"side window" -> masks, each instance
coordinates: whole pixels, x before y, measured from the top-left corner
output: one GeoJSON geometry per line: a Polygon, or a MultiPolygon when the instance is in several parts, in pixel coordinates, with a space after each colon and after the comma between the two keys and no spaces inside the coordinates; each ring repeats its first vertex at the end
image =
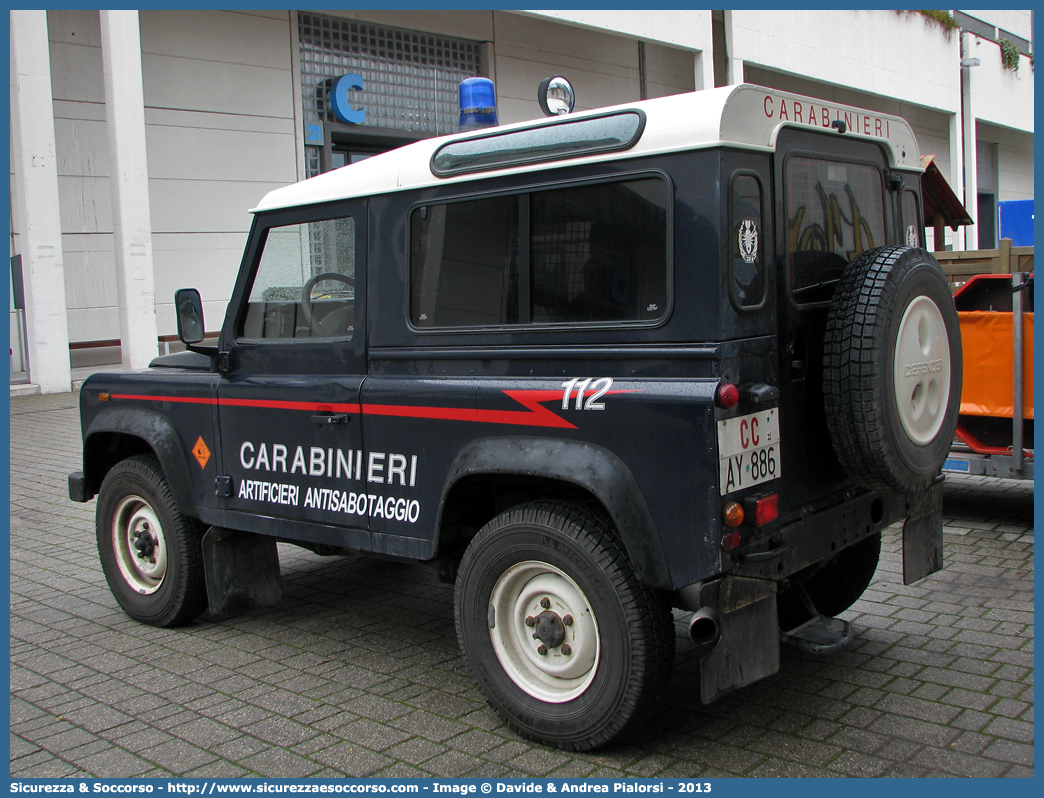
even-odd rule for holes
{"type": "Polygon", "coordinates": [[[274,227],[268,229],[249,296],[247,308],[238,337],[250,339],[283,339],[329,337],[350,339],[354,330],[355,268],[355,226],[351,216],[314,222],[274,227]]]}
{"type": "Polygon", "coordinates": [[[791,294],[798,305],[828,301],[846,263],[864,251],[883,245],[885,240],[884,189],[880,170],[870,165],[794,156],[786,162],[785,173],[791,294]]]}
{"type": "Polygon", "coordinates": [[[668,276],[668,183],[660,177],[649,177],[418,207],[411,213],[411,322],[417,328],[431,328],[656,321],[666,315],[668,276]]]}
{"type": "Polygon", "coordinates": [[[519,199],[516,195],[416,208],[411,215],[411,318],[416,327],[450,327],[512,324],[518,321],[517,282],[519,199]]]}
{"type": "Polygon", "coordinates": [[[730,195],[731,256],[730,261],[730,298],[737,309],[758,309],[764,301],[765,291],[762,214],[762,192],[760,183],[752,174],[738,174],[733,177],[730,195]]]}
{"type": "Polygon", "coordinates": [[[902,195],[902,214],[903,238],[905,245],[913,247],[924,247],[926,243],[922,240],[923,222],[920,211],[920,206],[916,192],[910,191],[904,191],[902,195]]]}

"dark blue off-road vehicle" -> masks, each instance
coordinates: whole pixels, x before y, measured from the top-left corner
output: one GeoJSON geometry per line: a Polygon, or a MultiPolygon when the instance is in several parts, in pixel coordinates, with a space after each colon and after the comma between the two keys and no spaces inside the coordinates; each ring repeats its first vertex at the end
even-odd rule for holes
{"type": "Polygon", "coordinates": [[[924,246],[918,149],[909,125],[898,118],[751,86],[736,86],[423,141],[273,192],[256,209],[241,269],[216,346],[204,346],[200,295],[178,292],[179,330],[190,351],[159,357],[143,372],[93,376],[82,388],[83,470],[69,478],[73,500],[98,498],[97,535],[104,572],[116,599],[131,617],[164,627],[276,601],[280,595],[276,540],[331,554],[351,551],[435,563],[456,586],[456,620],[462,650],[491,705],[522,734],[567,748],[593,748],[629,729],[669,674],[675,641],[671,607],[691,610],[705,702],[777,671],[781,638],[812,650],[835,650],[852,634],[846,622],[833,618],[860,597],[877,567],[882,529],[903,520],[904,578],[912,582],[942,566],[940,470],[954,433],[961,382],[957,321],[947,282],[924,246]]]}

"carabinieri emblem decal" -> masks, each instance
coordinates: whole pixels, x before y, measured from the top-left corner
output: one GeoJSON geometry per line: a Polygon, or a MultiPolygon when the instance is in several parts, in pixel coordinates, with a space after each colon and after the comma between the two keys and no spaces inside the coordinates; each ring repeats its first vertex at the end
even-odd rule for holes
{"type": "Polygon", "coordinates": [[[756,226],[753,220],[749,219],[743,219],[739,226],[738,237],[739,252],[745,263],[754,263],[757,258],[758,252],[758,235],[756,226]]]}

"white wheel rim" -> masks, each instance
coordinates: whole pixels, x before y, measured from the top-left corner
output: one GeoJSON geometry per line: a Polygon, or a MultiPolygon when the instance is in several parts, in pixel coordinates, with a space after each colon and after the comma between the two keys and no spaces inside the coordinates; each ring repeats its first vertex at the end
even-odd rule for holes
{"type": "Polygon", "coordinates": [[[163,529],[155,512],[145,500],[137,496],[128,496],[121,500],[114,513],[111,531],[113,549],[119,570],[127,584],[137,593],[146,595],[154,593],[161,585],[167,569],[167,549],[163,529]]]}
{"type": "Polygon", "coordinates": [[[551,703],[563,703],[580,696],[590,685],[596,673],[600,651],[600,639],[597,621],[584,594],[573,580],[561,570],[545,562],[527,561],[512,566],[501,575],[491,593],[489,619],[491,640],[501,666],[515,684],[532,697],[551,703]],[[526,618],[536,619],[542,613],[555,616],[562,621],[563,638],[558,646],[544,646],[546,653],[540,654],[542,641],[534,638],[534,628],[526,624],[526,618]],[[540,603],[546,599],[546,607],[540,603]]]}
{"type": "Polygon", "coordinates": [[[930,443],[940,430],[945,419],[949,398],[951,374],[950,351],[946,327],[941,312],[933,300],[923,295],[918,297],[907,307],[899,326],[894,363],[894,389],[897,408],[902,427],[909,438],[921,445],[930,443]]]}

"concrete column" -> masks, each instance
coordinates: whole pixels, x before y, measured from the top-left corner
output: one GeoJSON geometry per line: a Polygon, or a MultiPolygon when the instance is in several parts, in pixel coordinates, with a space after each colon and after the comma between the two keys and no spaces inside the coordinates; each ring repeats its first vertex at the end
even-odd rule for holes
{"type": "MultiPolygon", "coordinates": [[[[962,128],[964,188],[963,200],[971,218],[977,222],[978,205],[977,196],[978,191],[977,180],[977,133],[974,112],[972,105],[972,84],[976,67],[961,67],[963,71],[963,101],[962,128]]],[[[978,249],[977,225],[964,226],[964,249],[978,249]]],[[[972,53],[973,34],[962,34],[965,40],[962,53],[972,53]]]]}
{"type": "MultiPolygon", "coordinates": [[[[949,138],[950,174],[949,178],[950,184],[958,198],[962,198],[964,194],[963,163],[964,154],[961,140],[963,122],[959,113],[955,113],[949,117],[949,138]]],[[[952,249],[956,251],[964,249],[964,227],[958,227],[958,231],[951,231],[951,239],[952,249]]],[[[941,244],[935,248],[943,249],[941,244]]]]}
{"type": "Polygon", "coordinates": [[[708,50],[694,52],[694,89],[697,91],[714,88],[713,59],[712,51],[708,50]]]}
{"type": "Polygon", "coordinates": [[[744,77],[744,60],[735,57],[735,39],[733,25],[733,12],[726,9],[723,13],[723,25],[726,50],[726,59],[727,85],[738,85],[743,83],[744,77]]]}
{"type": "Polygon", "coordinates": [[[149,198],[139,22],[137,10],[99,11],[100,19],[107,126],[110,156],[114,238],[123,364],[125,368],[144,368],[158,353],[151,219],[149,198]]]}
{"type": "Polygon", "coordinates": [[[11,29],[11,119],[15,211],[13,225],[22,262],[25,296],[29,379],[45,393],[65,392],[71,390],[71,372],[55,138],[46,11],[13,9],[10,13],[11,29]]]}

